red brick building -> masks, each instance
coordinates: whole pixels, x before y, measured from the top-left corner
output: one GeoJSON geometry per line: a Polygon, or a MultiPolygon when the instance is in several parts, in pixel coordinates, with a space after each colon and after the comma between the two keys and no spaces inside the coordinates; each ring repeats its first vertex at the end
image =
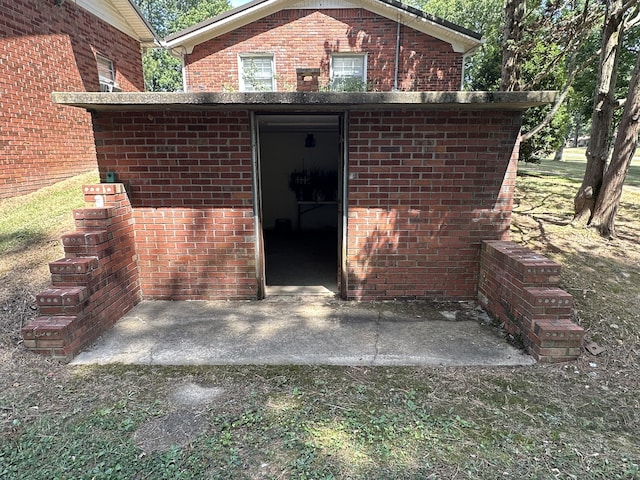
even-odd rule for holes
{"type": "Polygon", "coordinates": [[[201,23],[167,38],[166,47],[184,59],[185,91],[310,91],[335,87],[349,79],[352,91],[359,84],[370,91],[452,91],[461,90],[464,58],[481,45],[481,35],[392,0],[359,1],[299,2],[256,0],[223,15],[201,23]]]}
{"type": "Polygon", "coordinates": [[[92,111],[98,166],[103,184],[84,187],[90,207],[76,212],[78,232],[64,237],[66,259],[52,264],[54,285],[72,290],[52,290],[38,297],[46,315],[23,330],[27,347],[68,358],[141,299],[193,300],[260,299],[274,295],[332,293],[346,300],[465,300],[479,298],[538,349],[531,349],[541,360],[571,357],[580,338],[542,340],[536,335],[554,335],[562,326],[553,322],[571,315],[565,292],[557,291],[557,265],[550,274],[531,273],[531,268],[548,268],[535,259],[516,268],[522,252],[498,247],[508,239],[515,182],[522,111],[554,100],[550,92],[460,92],[465,55],[480,44],[479,36],[391,0],[352,1],[339,4],[312,1],[294,4],[285,0],[258,0],[170,37],[165,45],[184,59],[186,93],[60,93],[53,96],[58,103],[92,111]],[[515,279],[508,287],[494,288],[506,271],[515,279]],[[507,300],[519,308],[502,309],[507,300]]]}
{"type": "Polygon", "coordinates": [[[52,103],[51,96],[52,91],[99,91],[105,89],[128,91],[144,90],[140,49],[154,45],[154,34],[129,0],[79,0],[75,1],[53,0],[0,0],[0,199],[23,194],[97,167],[90,115],[80,110],[52,103]]]}

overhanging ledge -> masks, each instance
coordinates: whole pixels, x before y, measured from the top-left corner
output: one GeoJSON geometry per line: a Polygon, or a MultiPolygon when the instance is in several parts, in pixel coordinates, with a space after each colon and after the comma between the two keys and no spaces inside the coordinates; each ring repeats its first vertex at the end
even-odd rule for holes
{"type": "Polygon", "coordinates": [[[323,92],[202,92],[198,93],[120,92],[109,93],[85,92],[53,92],[52,97],[55,103],[83,108],[93,111],[168,110],[221,110],[238,109],[261,110],[265,109],[288,110],[314,110],[397,109],[457,109],[476,110],[480,109],[503,110],[521,110],[553,103],[558,93],[554,91],[505,92],[486,92],[482,91],[464,92],[455,91],[451,92],[365,92],[345,93],[323,92]]]}

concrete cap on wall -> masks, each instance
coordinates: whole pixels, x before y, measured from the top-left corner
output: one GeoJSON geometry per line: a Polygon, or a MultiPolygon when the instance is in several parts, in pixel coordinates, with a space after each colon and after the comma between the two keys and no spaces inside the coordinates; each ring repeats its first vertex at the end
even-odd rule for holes
{"type": "Polygon", "coordinates": [[[53,92],[52,97],[55,103],[83,108],[93,111],[113,110],[117,111],[146,110],[260,110],[269,109],[273,110],[302,111],[382,109],[388,110],[407,109],[430,110],[442,109],[453,110],[477,110],[481,109],[502,110],[521,110],[553,103],[557,95],[556,91],[498,92],[474,91],[466,92],[453,91],[449,92],[333,92],[210,92],[188,93],[164,92],[117,92],[109,93],[87,92],[53,92]]]}

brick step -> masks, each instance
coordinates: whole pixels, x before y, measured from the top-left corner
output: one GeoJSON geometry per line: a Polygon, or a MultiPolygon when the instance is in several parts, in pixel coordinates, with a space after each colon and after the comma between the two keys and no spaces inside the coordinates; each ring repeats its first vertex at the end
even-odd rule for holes
{"type": "Polygon", "coordinates": [[[561,268],[560,264],[532,251],[525,247],[520,246],[509,241],[485,241],[484,250],[483,254],[492,259],[506,275],[512,276],[516,287],[551,286],[558,286],[560,280],[561,268]]]}
{"type": "Polygon", "coordinates": [[[82,327],[85,317],[81,314],[70,316],[40,316],[21,329],[21,331],[24,341],[24,346],[29,349],[37,353],[44,354],[56,358],[64,360],[70,360],[79,350],[85,342],[83,338],[86,334],[86,326],[82,327]]]}
{"type": "Polygon", "coordinates": [[[92,277],[93,271],[97,269],[99,265],[98,257],[93,256],[79,257],[65,258],[49,263],[49,268],[51,273],[52,285],[58,288],[63,287],[86,286],[92,277]]]}
{"type": "Polygon", "coordinates": [[[533,333],[538,338],[540,347],[581,347],[585,332],[583,328],[575,324],[569,319],[562,319],[558,320],[550,319],[542,319],[536,321],[534,326],[533,333]]]}
{"type": "Polygon", "coordinates": [[[95,195],[112,195],[120,193],[125,193],[125,189],[123,184],[119,183],[109,183],[107,184],[102,183],[98,184],[89,184],[83,186],[83,193],[87,202],[93,203],[95,200],[95,195]]]}
{"type": "Polygon", "coordinates": [[[107,229],[111,224],[113,218],[116,214],[117,209],[113,207],[104,207],[100,208],[94,207],[86,207],[88,208],[75,209],[73,212],[76,228],[83,231],[90,231],[98,229],[107,229]]]}
{"type": "Polygon", "coordinates": [[[76,315],[82,312],[87,304],[89,295],[87,287],[68,287],[64,288],[51,288],[44,291],[36,296],[36,300],[41,314],[46,315],[76,315]]]}
{"type": "Polygon", "coordinates": [[[559,288],[553,287],[543,288],[545,287],[535,287],[533,288],[527,288],[523,289],[523,302],[522,307],[525,315],[533,321],[543,318],[556,319],[571,319],[573,304],[573,299],[572,295],[559,288]]]}
{"type": "Polygon", "coordinates": [[[68,257],[83,256],[97,256],[100,258],[107,255],[109,235],[107,230],[93,230],[91,231],[85,231],[81,232],[77,231],[69,234],[62,235],[62,241],[65,253],[68,257]]]}
{"type": "Polygon", "coordinates": [[[581,347],[584,341],[585,332],[583,328],[577,325],[568,319],[542,319],[535,321],[533,331],[529,333],[530,346],[529,349],[533,356],[540,362],[554,362],[571,361],[578,357],[581,353],[581,347]]]}
{"type": "Polygon", "coordinates": [[[44,349],[63,348],[66,344],[70,343],[71,336],[70,332],[74,323],[78,321],[78,316],[40,316],[22,328],[22,335],[24,339],[24,344],[27,348],[40,350],[44,349]]]}

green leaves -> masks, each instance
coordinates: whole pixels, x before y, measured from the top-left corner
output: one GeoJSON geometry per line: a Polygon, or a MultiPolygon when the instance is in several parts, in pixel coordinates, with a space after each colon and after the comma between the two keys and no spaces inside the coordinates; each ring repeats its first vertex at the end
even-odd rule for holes
{"type": "MultiPolygon", "coordinates": [[[[165,37],[219,14],[231,8],[229,0],[136,0],[138,7],[160,37],[165,37]]],[[[143,68],[145,80],[145,87],[147,91],[167,92],[179,91],[183,89],[181,60],[171,55],[168,51],[160,49],[148,50],[143,57],[143,68]]]]}
{"type": "Polygon", "coordinates": [[[146,91],[162,92],[181,91],[183,86],[181,67],[181,61],[177,58],[172,56],[168,51],[157,49],[148,51],[143,57],[143,67],[146,91]]]}
{"type": "Polygon", "coordinates": [[[202,0],[195,2],[191,2],[195,4],[179,14],[171,26],[172,33],[182,30],[205,20],[216,16],[231,8],[230,3],[226,0],[202,0]]]}

